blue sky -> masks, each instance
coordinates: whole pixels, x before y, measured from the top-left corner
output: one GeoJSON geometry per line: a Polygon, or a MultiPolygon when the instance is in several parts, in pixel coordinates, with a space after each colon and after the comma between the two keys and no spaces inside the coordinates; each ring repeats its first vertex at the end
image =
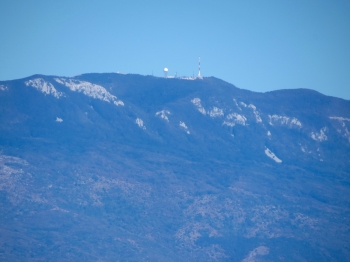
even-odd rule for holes
{"type": "Polygon", "coordinates": [[[197,73],[199,55],[201,59],[201,75],[206,76],[216,76],[241,88],[261,92],[291,88],[308,88],[316,90],[324,94],[350,99],[350,0],[344,0],[297,0],[293,0],[190,1],[138,1],[134,0],[122,1],[65,0],[55,1],[37,1],[0,0],[0,80],[10,80],[37,74],[72,76],[83,73],[96,72],[118,72],[162,76],[164,67],[169,67],[169,75],[189,76],[197,73]]]}

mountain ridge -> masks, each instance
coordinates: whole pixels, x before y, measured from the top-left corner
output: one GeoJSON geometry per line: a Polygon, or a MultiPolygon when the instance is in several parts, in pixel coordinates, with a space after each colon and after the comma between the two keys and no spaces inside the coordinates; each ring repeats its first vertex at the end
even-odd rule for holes
{"type": "Polygon", "coordinates": [[[348,217],[350,213],[349,193],[350,141],[350,101],[326,96],[311,90],[285,90],[261,93],[245,90],[213,77],[191,80],[158,78],[151,76],[91,73],[72,77],[35,75],[14,81],[0,81],[0,204],[4,214],[0,221],[0,258],[4,261],[28,260],[79,261],[113,260],[132,261],[264,261],[288,260],[344,261],[350,259],[348,217]]]}

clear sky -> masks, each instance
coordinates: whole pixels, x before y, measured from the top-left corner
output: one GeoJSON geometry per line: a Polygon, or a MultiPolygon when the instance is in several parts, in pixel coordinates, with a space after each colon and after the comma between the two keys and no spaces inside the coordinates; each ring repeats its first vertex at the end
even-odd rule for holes
{"type": "Polygon", "coordinates": [[[45,0],[0,0],[0,80],[8,80],[21,78],[35,74],[43,74],[67,76],[93,72],[118,72],[162,76],[164,67],[169,67],[169,75],[190,76],[198,73],[198,57],[201,56],[201,75],[206,76],[215,76],[242,88],[260,92],[290,88],[308,88],[316,90],[324,94],[350,99],[350,0],[227,0],[214,1],[178,0],[174,1],[98,0],[45,0]]]}

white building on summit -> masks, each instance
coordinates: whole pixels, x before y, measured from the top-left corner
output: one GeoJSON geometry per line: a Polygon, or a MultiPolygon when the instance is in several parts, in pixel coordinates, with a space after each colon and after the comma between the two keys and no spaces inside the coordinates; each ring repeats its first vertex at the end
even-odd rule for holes
{"type": "Polygon", "coordinates": [[[178,77],[176,72],[175,76],[168,76],[169,69],[168,68],[164,68],[163,70],[164,74],[164,78],[177,78],[187,80],[203,79],[203,77],[201,76],[200,69],[200,58],[199,56],[198,65],[198,75],[195,77],[194,73],[192,76],[188,77],[189,76],[182,76],[178,77]]]}
{"type": "Polygon", "coordinates": [[[164,74],[164,77],[167,78],[168,70],[168,68],[164,68],[163,70],[164,74]]]}

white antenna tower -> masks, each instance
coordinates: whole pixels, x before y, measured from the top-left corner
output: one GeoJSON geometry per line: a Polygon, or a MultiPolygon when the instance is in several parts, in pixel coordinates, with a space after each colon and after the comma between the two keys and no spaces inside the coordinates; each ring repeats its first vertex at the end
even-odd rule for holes
{"type": "Polygon", "coordinates": [[[200,72],[200,56],[199,59],[199,64],[198,77],[200,79],[202,79],[200,72]]]}

